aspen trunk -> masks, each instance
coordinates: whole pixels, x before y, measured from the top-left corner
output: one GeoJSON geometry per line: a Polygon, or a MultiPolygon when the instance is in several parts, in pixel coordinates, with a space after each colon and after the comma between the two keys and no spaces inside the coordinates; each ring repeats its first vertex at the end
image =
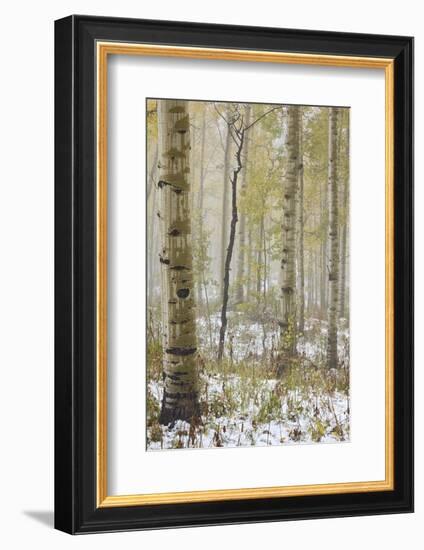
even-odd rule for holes
{"type": "Polygon", "coordinates": [[[321,186],[320,193],[320,199],[321,203],[320,210],[320,223],[322,238],[320,254],[320,273],[321,277],[320,288],[320,303],[321,317],[325,318],[327,314],[327,297],[328,277],[327,254],[327,242],[328,224],[327,201],[327,193],[326,188],[328,185],[328,180],[325,185],[321,186]]]}
{"type": "Polygon", "coordinates": [[[245,133],[243,129],[240,133],[236,154],[237,165],[233,172],[231,180],[231,217],[230,232],[228,246],[226,250],[224,269],[224,273],[223,298],[221,314],[221,324],[219,337],[218,356],[218,361],[222,360],[224,352],[224,348],[227,326],[227,312],[229,296],[229,288],[230,272],[236,233],[236,227],[238,220],[237,193],[237,185],[239,173],[242,168],[242,160],[241,156],[243,148],[245,133]]]}
{"type": "Polygon", "coordinates": [[[305,306],[305,283],[304,260],[304,180],[303,157],[303,111],[301,107],[298,108],[299,116],[299,332],[304,333],[305,306]]]}
{"type": "Polygon", "coordinates": [[[257,297],[258,303],[260,300],[260,295],[262,287],[262,274],[263,268],[262,251],[264,232],[264,217],[262,214],[259,229],[259,236],[257,250],[257,259],[256,288],[257,297]]]}
{"type": "MultiPolygon", "coordinates": [[[[201,142],[200,147],[200,167],[199,182],[198,205],[197,203],[199,225],[198,229],[199,233],[199,241],[201,246],[203,246],[203,220],[204,185],[205,165],[204,157],[205,155],[205,137],[206,133],[205,112],[205,108],[203,108],[202,117],[201,142]]],[[[198,304],[201,304],[202,300],[202,282],[204,279],[204,258],[205,254],[203,250],[198,252],[202,255],[201,268],[201,272],[197,286],[198,292],[198,304]]]]}
{"type": "Polygon", "coordinates": [[[263,228],[263,239],[262,243],[263,249],[263,298],[264,312],[266,308],[267,279],[268,277],[268,260],[267,256],[266,237],[266,232],[265,221],[264,219],[263,228]]]}
{"type": "Polygon", "coordinates": [[[148,275],[148,296],[149,306],[153,305],[153,301],[154,287],[157,270],[157,263],[156,259],[158,256],[158,239],[156,233],[156,225],[154,221],[157,213],[157,188],[155,184],[153,190],[153,194],[151,198],[151,204],[148,210],[149,215],[148,228],[149,250],[148,275]]]}
{"type": "Polygon", "coordinates": [[[299,166],[298,148],[299,144],[299,116],[297,107],[292,106],[288,108],[286,145],[288,158],[286,171],[283,183],[283,217],[281,226],[282,232],[282,253],[280,275],[281,288],[279,325],[280,329],[280,352],[283,358],[292,355],[296,349],[295,326],[295,232],[296,210],[296,190],[298,178],[299,166]]]}
{"type": "Polygon", "coordinates": [[[228,201],[229,182],[231,143],[231,137],[229,125],[227,123],[227,129],[225,145],[224,160],[224,173],[222,197],[222,211],[221,234],[221,251],[220,274],[220,289],[221,299],[223,299],[224,291],[225,262],[226,256],[226,250],[228,238],[228,211],[229,199],[228,201]]]}
{"type": "Polygon", "coordinates": [[[320,254],[319,250],[314,252],[314,273],[315,273],[314,277],[315,299],[315,315],[319,315],[320,309],[320,285],[321,281],[320,276],[321,275],[320,270],[320,254]]]}
{"type": "MultiPolygon", "coordinates": [[[[341,318],[347,318],[346,303],[346,282],[347,260],[347,241],[348,223],[349,217],[348,213],[349,203],[349,170],[344,178],[343,195],[343,201],[342,205],[343,211],[343,222],[341,240],[340,267],[340,293],[339,316],[341,318]]],[[[349,128],[347,132],[346,149],[345,154],[349,159],[349,128]]]]}
{"type": "Polygon", "coordinates": [[[156,263],[153,259],[157,257],[158,247],[156,232],[156,226],[155,219],[157,211],[157,188],[155,184],[157,180],[158,160],[158,145],[156,145],[154,152],[153,157],[148,164],[148,177],[146,195],[147,204],[148,226],[149,247],[148,276],[148,299],[149,305],[152,305],[153,300],[155,276],[157,269],[156,263]]]}
{"type": "MultiPolygon", "coordinates": [[[[244,287],[246,247],[246,220],[245,205],[239,210],[239,242],[237,268],[237,281],[236,302],[239,303],[243,302],[244,296],[244,287]]],[[[240,195],[241,195],[242,200],[246,197],[248,182],[248,166],[249,144],[249,140],[247,135],[245,139],[243,162],[243,167],[241,173],[242,178],[240,195]]],[[[245,122],[246,128],[251,124],[251,105],[247,104],[245,114],[246,118],[245,122]]]]}
{"type": "Polygon", "coordinates": [[[329,368],[336,368],[338,363],[337,348],[337,332],[339,289],[339,211],[337,157],[337,145],[338,111],[335,107],[329,110],[329,138],[328,181],[329,217],[329,234],[328,232],[329,243],[328,288],[329,286],[328,307],[328,329],[327,352],[327,364],[329,368]]]}
{"type": "Polygon", "coordinates": [[[346,264],[347,232],[347,228],[345,224],[342,228],[341,243],[341,254],[340,277],[340,292],[339,315],[340,318],[346,318],[345,294],[346,280],[346,264]]]}
{"type": "Polygon", "coordinates": [[[158,159],[158,146],[156,146],[154,153],[153,158],[150,169],[147,190],[147,199],[149,199],[151,193],[154,186],[154,181],[155,183],[156,178],[158,159]]]}
{"type": "Polygon", "coordinates": [[[308,291],[307,294],[307,305],[309,317],[313,315],[313,258],[312,251],[309,251],[307,265],[307,274],[308,272],[307,281],[308,281],[307,286],[308,291]]]}
{"type": "Polygon", "coordinates": [[[162,231],[162,248],[160,258],[162,269],[163,341],[163,366],[164,388],[160,421],[164,425],[180,420],[190,421],[198,416],[197,350],[195,316],[193,295],[194,289],[193,283],[190,204],[190,149],[188,105],[186,101],[176,100],[161,100],[159,104],[160,172],[158,187],[161,191],[161,209],[160,216],[162,231]]]}
{"type": "Polygon", "coordinates": [[[249,223],[247,235],[247,271],[246,275],[247,279],[246,292],[246,296],[247,300],[250,296],[252,291],[252,261],[253,257],[252,248],[252,231],[249,223]]]}

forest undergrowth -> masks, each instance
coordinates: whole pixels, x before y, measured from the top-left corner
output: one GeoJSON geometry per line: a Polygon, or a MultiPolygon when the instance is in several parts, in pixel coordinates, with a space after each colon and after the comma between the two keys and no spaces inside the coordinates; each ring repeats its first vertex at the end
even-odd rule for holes
{"type": "Polygon", "coordinates": [[[264,446],[324,442],[343,442],[349,440],[350,430],[349,366],[348,331],[341,328],[339,332],[339,368],[330,370],[326,365],[326,321],[312,318],[306,323],[304,334],[298,336],[297,351],[288,364],[282,365],[277,352],[277,327],[269,322],[250,321],[238,313],[233,311],[224,360],[217,364],[216,354],[219,326],[218,316],[212,316],[210,320],[201,319],[199,337],[202,351],[199,355],[199,396],[200,418],[194,422],[177,421],[171,426],[162,426],[159,421],[163,391],[162,368],[162,348],[159,323],[148,336],[147,407],[147,446],[149,450],[171,449],[264,446]]]}

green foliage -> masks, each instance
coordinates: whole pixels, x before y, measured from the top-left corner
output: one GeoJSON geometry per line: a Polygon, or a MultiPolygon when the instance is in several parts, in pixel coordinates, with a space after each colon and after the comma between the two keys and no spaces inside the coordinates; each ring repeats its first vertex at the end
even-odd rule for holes
{"type": "Polygon", "coordinates": [[[288,325],[284,331],[282,338],[281,347],[282,351],[288,353],[293,354],[296,340],[296,326],[295,317],[291,316],[288,321],[288,325]]]}
{"type": "Polygon", "coordinates": [[[160,413],[160,405],[158,401],[153,394],[149,387],[147,387],[146,401],[148,413],[147,424],[149,426],[155,426],[158,422],[159,417],[160,413]]]}
{"type": "Polygon", "coordinates": [[[148,431],[148,437],[150,441],[155,442],[161,442],[163,439],[163,433],[161,425],[158,423],[156,423],[152,425],[148,431]]]}
{"type": "Polygon", "coordinates": [[[254,417],[254,422],[257,424],[264,424],[273,420],[280,420],[282,417],[282,404],[281,399],[276,393],[272,392],[265,392],[258,411],[254,417]]]}
{"type": "Polygon", "coordinates": [[[148,370],[147,375],[149,380],[157,381],[161,378],[162,374],[162,362],[163,356],[162,341],[158,339],[148,338],[147,341],[147,368],[148,370]]]}
{"type": "Polygon", "coordinates": [[[312,419],[309,426],[308,430],[311,436],[312,441],[316,442],[320,442],[326,434],[328,430],[329,425],[328,421],[323,422],[320,417],[316,419],[312,419]]]}

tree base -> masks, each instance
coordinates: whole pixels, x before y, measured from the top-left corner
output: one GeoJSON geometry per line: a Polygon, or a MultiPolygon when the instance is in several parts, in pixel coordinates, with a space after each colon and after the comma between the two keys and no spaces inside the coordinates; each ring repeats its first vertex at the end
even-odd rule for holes
{"type": "Polygon", "coordinates": [[[290,372],[293,367],[300,361],[296,352],[291,352],[289,353],[285,352],[281,352],[277,358],[276,364],[275,371],[277,378],[281,378],[289,372],[290,372]]]}
{"type": "Polygon", "coordinates": [[[159,423],[162,425],[169,426],[170,424],[174,425],[178,421],[184,421],[193,424],[200,424],[200,408],[197,399],[186,399],[179,403],[167,403],[167,396],[165,391],[162,403],[161,414],[160,412],[159,423]]]}

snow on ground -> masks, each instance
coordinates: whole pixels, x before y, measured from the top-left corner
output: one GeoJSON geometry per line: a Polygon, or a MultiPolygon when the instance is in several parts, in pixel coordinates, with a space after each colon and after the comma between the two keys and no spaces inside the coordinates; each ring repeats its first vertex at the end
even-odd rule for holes
{"type": "MultiPolygon", "coordinates": [[[[277,346],[277,336],[276,327],[269,326],[265,327],[258,323],[243,323],[238,313],[233,311],[230,316],[226,342],[225,356],[235,365],[242,361],[252,366],[252,375],[221,374],[202,373],[201,395],[202,417],[203,424],[192,429],[188,423],[179,421],[171,429],[156,423],[147,430],[147,450],[186,448],[204,448],[257,446],[340,442],[349,440],[349,417],[350,405],[347,387],[342,391],[329,391],[326,387],[326,374],[318,376],[317,383],[307,379],[311,371],[326,360],[327,323],[318,319],[308,319],[305,324],[305,334],[298,337],[297,352],[299,357],[304,358],[302,370],[297,376],[301,387],[285,386],[281,379],[267,379],[262,365],[268,361],[277,346]]],[[[217,348],[219,334],[220,318],[217,313],[208,318],[202,317],[198,319],[200,347],[207,355],[217,348]]],[[[349,368],[349,333],[347,324],[340,323],[338,343],[339,361],[344,368],[349,368]]],[[[160,408],[163,390],[161,382],[150,381],[148,386],[150,395],[160,408]]]]}
{"type": "MultiPolygon", "coordinates": [[[[228,328],[226,342],[226,355],[231,354],[235,362],[254,356],[261,356],[265,351],[275,350],[277,346],[277,332],[276,327],[264,326],[259,322],[241,323],[242,313],[231,310],[228,314],[228,328]]],[[[313,361],[317,361],[325,357],[327,341],[327,322],[313,318],[305,321],[305,335],[311,332],[315,334],[312,338],[300,335],[298,339],[297,352],[313,361]]],[[[211,348],[216,349],[218,345],[221,322],[220,314],[216,313],[207,318],[199,317],[197,321],[200,344],[205,349],[211,348]]],[[[348,353],[349,329],[347,325],[347,321],[342,319],[338,333],[338,351],[340,360],[348,361],[348,353]]]]}
{"type": "MultiPolygon", "coordinates": [[[[292,389],[280,398],[281,407],[278,413],[273,412],[266,421],[258,422],[257,418],[268,397],[274,395],[279,380],[264,380],[261,389],[258,393],[256,402],[251,398],[245,408],[237,407],[233,414],[220,416],[208,415],[203,426],[198,427],[194,436],[190,432],[190,425],[179,420],[170,430],[163,426],[161,441],[148,441],[148,450],[154,450],[176,448],[204,448],[227,447],[266,446],[288,444],[327,443],[345,441],[349,441],[349,397],[344,393],[336,392],[331,396],[310,395],[307,400],[292,389]]],[[[219,376],[210,376],[207,381],[209,401],[213,402],[222,396],[223,388],[223,379],[219,376]]],[[[148,388],[159,404],[162,398],[162,388],[159,383],[151,382],[148,388]]],[[[230,387],[236,393],[239,388],[240,380],[237,376],[226,377],[226,388],[230,387]]]]}

